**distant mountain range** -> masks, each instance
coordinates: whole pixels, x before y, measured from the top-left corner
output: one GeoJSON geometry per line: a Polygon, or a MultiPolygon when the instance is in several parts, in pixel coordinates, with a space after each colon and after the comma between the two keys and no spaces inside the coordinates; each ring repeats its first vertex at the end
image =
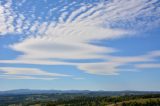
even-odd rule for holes
{"type": "Polygon", "coordinates": [[[57,93],[61,94],[68,93],[74,94],[78,93],[76,94],[92,95],[95,96],[93,95],[98,96],[96,95],[105,96],[115,96],[130,95],[136,95],[151,94],[160,94],[160,91],[128,91],[130,90],[122,91],[97,91],[81,90],[40,90],[24,89],[18,89],[16,90],[0,91],[0,95],[16,95],[31,94],[57,94],[57,93]]]}
{"type": "Polygon", "coordinates": [[[15,90],[1,91],[0,90],[0,95],[4,95],[17,94],[47,94],[62,93],[88,93],[92,91],[86,90],[39,90],[25,89],[17,89],[15,90]]]}

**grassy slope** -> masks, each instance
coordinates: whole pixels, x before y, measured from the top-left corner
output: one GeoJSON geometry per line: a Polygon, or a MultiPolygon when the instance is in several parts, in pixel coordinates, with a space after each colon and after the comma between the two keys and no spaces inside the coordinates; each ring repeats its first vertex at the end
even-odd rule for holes
{"type": "Polygon", "coordinates": [[[127,101],[119,102],[116,104],[111,104],[107,106],[121,106],[123,102],[124,103],[128,103],[135,102],[144,104],[145,103],[151,101],[155,101],[159,100],[160,102],[160,98],[149,98],[145,99],[139,99],[131,100],[127,101]]]}

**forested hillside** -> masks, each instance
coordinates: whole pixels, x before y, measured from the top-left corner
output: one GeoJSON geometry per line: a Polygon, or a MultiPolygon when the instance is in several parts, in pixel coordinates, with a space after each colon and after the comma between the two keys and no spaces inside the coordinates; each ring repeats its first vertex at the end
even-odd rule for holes
{"type": "Polygon", "coordinates": [[[115,96],[98,96],[75,94],[60,94],[56,93],[58,94],[39,94],[21,95],[12,95],[0,96],[0,106],[160,106],[160,94],[155,94],[137,95],[133,95],[115,96]]]}

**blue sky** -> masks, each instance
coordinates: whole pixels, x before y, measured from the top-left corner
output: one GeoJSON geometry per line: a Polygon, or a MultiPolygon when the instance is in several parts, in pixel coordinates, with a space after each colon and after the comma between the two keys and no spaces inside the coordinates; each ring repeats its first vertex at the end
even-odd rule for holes
{"type": "Polygon", "coordinates": [[[139,0],[135,2],[134,0],[56,0],[24,0],[20,1],[14,0],[0,0],[0,90],[19,89],[27,88],[30,89],[56,89],[65,90],[69,89],[86,90],[160,90],[160,43],[159,44],[160,36],[160,0],[139,0]]]}

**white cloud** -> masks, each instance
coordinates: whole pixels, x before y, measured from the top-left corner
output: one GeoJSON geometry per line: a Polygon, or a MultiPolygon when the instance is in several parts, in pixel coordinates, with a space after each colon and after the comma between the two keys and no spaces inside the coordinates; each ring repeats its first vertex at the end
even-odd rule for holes
{"type": "Polygon", "coordinates": [[[145,69],[149,69],[152,68],[150,69],[158,68],[159,69],[160,68],[160,64],[159,63],[157,64],[149,63],[151,64],[147,63],[149,64],[139,64],[135,66],[136,68],[145,69]]]}
{"type": "Polygon", "coordinates": [[[7,19],[6,21],[6,17],[4,13],[6,12],[10,13],[10,11],[2,6],[0,4],[0,35],[3,35],[7,33],[8,32],[13,32],[14,29],[13,28],[12,21],[13,23],[13,17],[12,16],[8,17],[8,21],[7,19]],[[5,22],[7,21],[7,23],[5,22]],[[8,26],[9,26],[9,27],[8,28],[8,26]]]}
{"type": "MultiPolygon", "coordinates": [[[[27,20],[24,20],[27,18],[22,15],[24,14],[18,13],[17,15],[16,11],[14,11],[12,7],[12,2],[13,4],[12,0],[7,0],[5,4],[1,5],[0,3],[0,25],[1,23],[0,28],[0,35],[4,35],[2,36],[9,34],[13,34],[11,33],[16,34],[14,33],[18,34],[23,33],[23,29],[24,25],[26,25],[27,20]]],[[[30,26],[30,23],[29,24],[30,26]]]]}
{"type": "Polygon", "coordinates": [[[19,80],[54,80],[58,78],[53,78],[49,77],[51,78],[47,77],[37,77],[29,76],[25,76],[19,75],[21,76],[17,76],[13,75],[15,76],[11,75],[0,75],[0,78],[5,79],[19,80]]]}
{"type": "Polygon", "coordinates": [[[43,71],[39,69],[31,68],[22,68],[8,67],[0,67],[0,72],[2,72],[2,74],[11,75],[37,75],[46,76],[59,77],[70,76],[68,75],[55,73],[51,73],[44,71],[43,71]]]}
{"type": "MultiPolygon", "coordinates": [[[[56,28],[58,29],[54,31],[54,29],[53,27],[53,32],[48,34],[44,35],[44,37],[38,37],[34,38],[34,37],[26,39],[23,41],[10,46],[12,49],[21,52],[25,54],[21,56],[17,59],[28,58],[32,59],[37,58],[41,59],[48,58],[53,59],[51,58],[68,59],[80,59],[99,58],[103,58],[104,56],[99,54],[104,53],[112,53],[116,51],[115,49],[108,47],[104,47],[98,46],[88,43],[86,43],[90,41],[93,39],[101,39],[109,37],[114,36],[123,36],[121,35],[128,33],[122,30],[115,30],[103,29],[107,32],[109,33],[105,34],[101,34],[104,36],[101,36],[97,37],[96,35],[88,33],[87,35],[87,30],[86,33],[81,32],[83,33],[80,34],[79,32],[75,32],[75,34],[65,33],[61,32],[62,29],[60,28],[56,28]],[[57,37],[56,38],[56,34],[57,32],[59,36],[57,37]],[[83,35],[85,36],[81,36],[81,34],[83,35]]],[[[68,31],[71,29],[67,27],[63,29],[66,31],[68,31]]],[[[97,34],[101,35],[98,32],[97,30],[97,34]]]]}
{"type": "MultiPolygon", "coordinates": [[[[153,1],[143,0],[135,2],[134,0],[127,0],[129,1],[123,0],[113,0],[115,1],[105,2],[93,4],[94,6],[90,8],[90,5],[88,8],[85,4],[84,7],[86,7],[88,11],[83,12],[83,9],[80,8],[75,11],[78,11],[80,12],[76,13],[74,10],[74,12],[71,13],[75,15],[74,16],[78,15],[78,16],[75,20],[72,16],[72,21],[74,22],[84,20],[92,20],[93,22],[97,22],[100,24],[102,24],[109,27],[113,25],[114,27],[119,26],[124,27],[122,26],[127,26],[133,29],[138,27],[140,29],[145,26],[146,28],[150,27],[149,24],[152,24],[152,28],[155,24],[156,25],[154,21],[148,19],[154,18],[153,17],[153,16],[157,18],[155,21],[158,23],[160,23],[159,17],[160,12],[154,3],[158,2],[158,0],[151,0],[153,1]],[[77,13],[80,13],[81,11],[81,15],[77,13]],[[142,20],[137,20],[140,18],[142,20]]],[[[69,20],[71,21],[70,17],[69,20]]],[[[144,28],[143,29],[144,31],[144,28]]]]}
{"type": "Polygon", "coordinates": [[[106,62],[104,63],[90,63],[86,64],[88,63],[84,64],[78,65],[78,68],[83,71],[90,74],[103,75],[118,75],[118,73],[116,67],[117,66],[119,66],[119,64],[106,62]]]}
{"type": "MultiPolygon", "coordinates": [[[[108,1],[88,3],[87,4],[82,2],[82,3],[75,2],[64,4],[66,3],[65,1],[61,1],[59,2],[60,4],[53,8],[49,7],[48,11],[44,10],[49,14],[45,16],[46,19],[51,18],[56,20],[51,21],[44,20],[44,22],[40,22],[39,20],[40,16],[37,16],[33,13],[35,13],[35,9],[37,9],[36,4],[33,4],[30,8],[30,12],[32,12],[32,14],[26,11],[21,12],[21,11],[13,9],[13,1],[12,0],[8,0],[5,4],[1,5],[0,6],[0,24],[1,22],[0,31],[1,34],[12,33],[23,33],[23,34],[27,33],[29,34],[38,30],[38,33],[42,33],[46,30],[42,28],[44,28],[48,26],[46,25],[42,25],[45,23],[49,24],[53,22],[53,21],[57,24],[62,23],[69,23],[69,25],[72,23],[77,25],[78,22],[78,25],[81,21],[84,23],[88,24],[88,22],[91,26],[94,25],[107,26],[109,29],[112,25],[115,26],[125,26],[131,27],[131,29],[144,26],[147,28],[152,24],[152,27],[160,24],[160,12],[158,6],[154,5],[159,1],[157,0],[152,0],[150,1],[146,0],[142,0],[135,2],[135,0],[120,0],[108,1]],[[33,19],[34,20],[30,20],[27,16],[26,18],[26,14],[29,14],[33,19]],[[60,15],[58,16],[57,16],[53,13],[57,13],[60,15]],[[155,20],[152,20],[154,16],[155,20]],[[136,20],[140,18],[142,20],[136,20]],[[58,20],[58,22],[54,21],[58,20]]],[[[25,8],[25,3],[27,2],[20,1],[19,3],[14,5],[18,7],[23,5],[25,8]],[[20,5],[17,4],[22,4],[20,5]]],[[[36,14],[40,14],[44,12],[43,9],[40,11],[36,11],[39,12],[36,14]]],[[[103,30],[101,29],[97,29],[97,27],[95,27],[96,31],[103,30]]]]}
{"type": "Polygon", "coordinates": [[[155,62],[157,57],[160,57],[160,51],[154,51],[147,53],[147,54],[135,56],[113,56],[109,55],[107,57],[107,55],[105,56],[106,62],[89,63],[81,64],[77,64],[77,67],[81,70],[87,73],[101,75],[119,75],[117,74],[121,71],[133,71],[137,72],[140,68],[160,68],[159,64],[144,64],[144,62],[155,62]],[[130,65],[128,64],[132,64],[132,69],[128,68],[120,68],[123,66],[130,65]]]}
{"type": "Polygon", "coordinates": [[[71,22],[75,19],[77,15],[82,13],[83,12],[87,10],[87,8],[84,4],[84,6],[82,6],[79,8],[73,11],[67,20],[67,22],[71,22]]]}

